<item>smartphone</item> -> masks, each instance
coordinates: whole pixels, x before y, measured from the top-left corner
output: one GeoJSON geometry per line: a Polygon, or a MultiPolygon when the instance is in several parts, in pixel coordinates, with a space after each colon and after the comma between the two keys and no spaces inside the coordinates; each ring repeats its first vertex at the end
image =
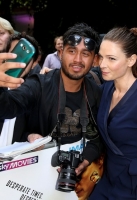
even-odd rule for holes
{"type": "MultiPolygon", "coordinates": [[[[33,45],[27,40],[25,38],[21,38],[17,44],[11,52],[12,53],[18,54],[16,55],[18,56],[14,59],[9,59],[5,61],[8,62],[21,62],[26,63],[26,68],[27,66],[28,64],[34,55],[35,53],[35,49],[33,45]]],[[[13,68],[15,69],[10,69],[5,72],[6,74],[11,76],[19,78],[21,74],[22,74],[25,69],[25,68],[13,68]]]]}

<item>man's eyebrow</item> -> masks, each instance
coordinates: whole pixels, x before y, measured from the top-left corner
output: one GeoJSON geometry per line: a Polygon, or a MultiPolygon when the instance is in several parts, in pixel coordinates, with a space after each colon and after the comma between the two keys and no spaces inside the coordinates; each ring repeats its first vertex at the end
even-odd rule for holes
{"type": "Polygon", "coordinates": [[[64,46],[69,46],[66,48],[71,48],[76,49],[76,46],[70,45],[69,44],[64,46]]]}

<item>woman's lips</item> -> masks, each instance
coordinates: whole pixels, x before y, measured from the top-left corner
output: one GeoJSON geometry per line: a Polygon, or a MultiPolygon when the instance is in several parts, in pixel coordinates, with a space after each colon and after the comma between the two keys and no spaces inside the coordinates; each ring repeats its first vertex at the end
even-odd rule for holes
{"type": "Polygon", "coordinates": [[[110,73],[108,72],[103,72],[102,70],[102,75],[108,75],[110,73]]]}

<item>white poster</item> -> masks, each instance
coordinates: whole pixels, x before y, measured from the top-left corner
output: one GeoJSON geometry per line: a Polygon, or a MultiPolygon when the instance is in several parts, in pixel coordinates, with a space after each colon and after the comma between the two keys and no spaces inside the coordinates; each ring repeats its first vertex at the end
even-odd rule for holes
{"type": "MultiPolygon", "coordinates": [[[[56,183],[58,176],[58,174],[56,170],[58,167],[52,167],[51,164],[51,158],[53,154],[57,151],[57,147],[53,147],[51,148],[38,151],[24,154],[11,161],[0,163],[0,190],[1,188],[0,196],[0,200],[55,200],[76,200],[78,199],[76,193],[73,191],[69,192],[65,192],[57,191],[55,188],[56,183]]],[[[63,145],[62,144],[61,149],[67,151],[72,150],[70,149],[81,151],[82,149],[82,144],[79,142],[75,143],[74,143],[67,145],[63,145]]]]}

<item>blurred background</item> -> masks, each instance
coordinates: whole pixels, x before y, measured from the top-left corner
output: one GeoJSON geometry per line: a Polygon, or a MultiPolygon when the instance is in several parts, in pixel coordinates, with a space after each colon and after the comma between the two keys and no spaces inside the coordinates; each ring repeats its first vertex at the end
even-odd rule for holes
{"type": "Polygon", "coordinates": [[[62,35],[66,31],[68,27],[73,25],[77,22],[84,22],[92,27],[100,34],[104,34],[112,28],[112,27],[117,26],[137,27],[137,0],[80,0],[40,0],[36,1],[30,0],[0,0],[0,16],[10,21],[15,30],[19,31],[25,31],[29,34],[35,37],[39,43],[43,51],[43,57],[52,52],[55,51],[54,46],[54,37],[62,35]]]}

